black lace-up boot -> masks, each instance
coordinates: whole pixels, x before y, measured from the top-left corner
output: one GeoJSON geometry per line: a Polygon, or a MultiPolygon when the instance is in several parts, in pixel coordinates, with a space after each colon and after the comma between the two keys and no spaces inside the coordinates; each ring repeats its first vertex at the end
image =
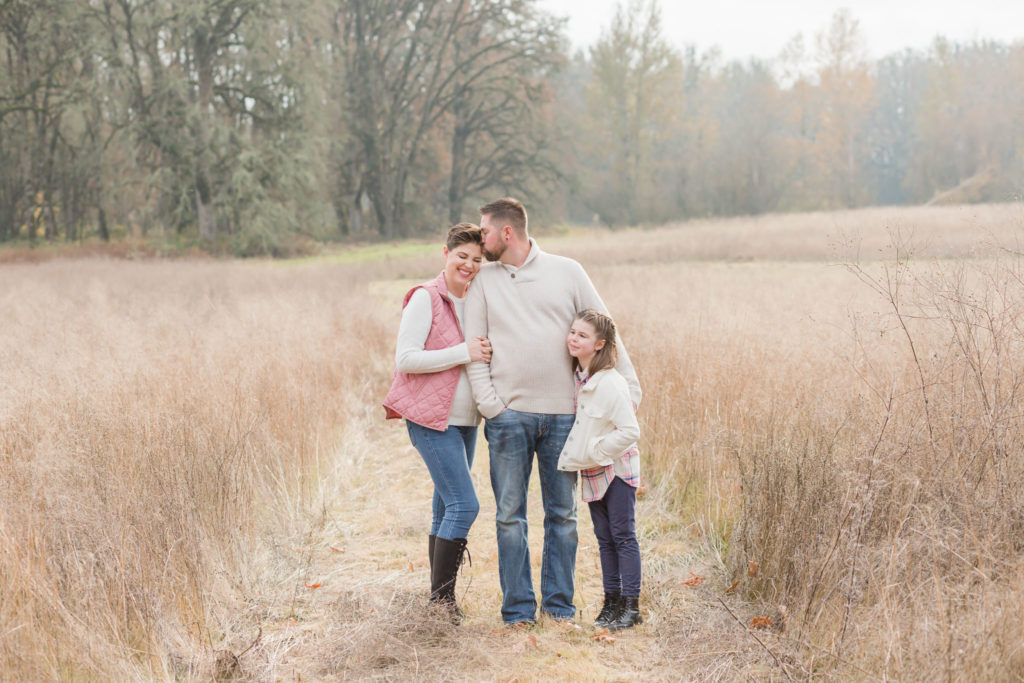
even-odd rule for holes
{"type": "Polygon", "coordinates": [[[457,575],[465,557],[469,555],[467,547],[467,540],[463,538],[450,540],[438,536],[435,540],[432,571],[431,575],[432,583],[431,601],[441,603],[451,612],[453,622],[458,623],[463,615],[456,603],[455,591],[457,575]]]}
{"type": "Polygon", "coordinates": [[[618,616],[621,595],[618,593],[604,593],[604,603],[602,608],[594,623],[595,627],[603,628],[608,627],[618,616]]]}
{"type": "Polygon", "coordinates": [[[608,628],[612,630],[618,630],[632,627],[642,623],[642,618],[640,614],[638,604],[639,596],[622,596],[621,599],[618,615],[615,620],[608,624],[608,628]]]}

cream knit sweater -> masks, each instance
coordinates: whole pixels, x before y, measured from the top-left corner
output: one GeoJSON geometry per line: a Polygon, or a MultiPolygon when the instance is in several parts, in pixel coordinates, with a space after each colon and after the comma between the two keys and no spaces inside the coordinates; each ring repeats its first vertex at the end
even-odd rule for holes
{"type": "MultiPolygon", "coordinates": [[[[576,314],[586,308],[608,311],[582,266],[574,260],[544,252],[531,237],[529,256],[519,268],[498,262],[485,264],[474,279],[467,294],[464,332],[467,339],[484,336],[490,339],[493,348],[491,363],[474,362],[467,369],[474,398],[481,414],[486,418],[494,417],[507,407],[517,411],[547,414],[573,414],[575,384],[572,374],[572,360],[566,347],[566,336],[576,314]]],[[[635,371],[620,337],[617,369],[628,382],[631,399],[639,406],[642,393],[635,371]]]]}

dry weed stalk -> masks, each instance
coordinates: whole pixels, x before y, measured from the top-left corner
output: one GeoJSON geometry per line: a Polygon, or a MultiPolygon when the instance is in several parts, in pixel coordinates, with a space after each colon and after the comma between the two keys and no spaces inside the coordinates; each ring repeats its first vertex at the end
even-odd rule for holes
{"type": "Polygon", "coordinates": [[[818,398],[846,407],[839,427],[811,411],[788,421],[765,420],[759,431],[781,435],[736,448],[745,492],[732,561],[737,574],[747,558],[761,561],[764,578],[751,586],[762,598],[802,607],[797,635],[825,648],[830,669],[848,661],[883,676],[1014,678],[1024,674],[1024,655],[1013,641],[1020,630],[987,596],[1000,593],[1019,605],[1022,495],[1024,421],[1017,406],[1024,377],[1024,282],[1018,257],[973,263],[912,262],[901,247],[894,262],[880,266],[854,264],[850,268],[889,307],[892,326],[870,336],[864,329],[854,330],[859,347],[851,360],[862,383],[818,398]]]}

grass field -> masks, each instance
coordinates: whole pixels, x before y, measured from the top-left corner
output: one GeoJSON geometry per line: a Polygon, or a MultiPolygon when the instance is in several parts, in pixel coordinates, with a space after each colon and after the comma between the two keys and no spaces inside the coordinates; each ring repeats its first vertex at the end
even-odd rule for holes
{"type": "MultiPolygon", "coordinates": [[[[292,262],[58,260],[0,265],[0,368],[0,680],[622,680],[879,679],[1018,680],[1024,676],[1024,488],[1024,420],[1017,405],[1024,382],[1024,271],[1017,245],[1024,232],[1024,206],[1015,205],[889,209],[693,222],[650,230],[540,232],[542,247],[582,261],[618,322],[646,392],[640,412],[647,493],[637,509],[644,566],[644,625],[609,642],[589,628],[601,598],[597,554],[585,506],[581,506],[577,587],[580,628],[543,621],[529,632],[507,632],[500,625],[492,498],[482,435],[473,472],[483,510],[469,538],[473,561],[458,584],[467,619],[459,629],[424,611],[430,482],[401,425],[385,422],[379,404],[390,381],[401,294],[440,268],[440,247],[365,248],[292,262]]],[[[542,529],[536,482],[529,517],[536,579],[542,529]]]]}

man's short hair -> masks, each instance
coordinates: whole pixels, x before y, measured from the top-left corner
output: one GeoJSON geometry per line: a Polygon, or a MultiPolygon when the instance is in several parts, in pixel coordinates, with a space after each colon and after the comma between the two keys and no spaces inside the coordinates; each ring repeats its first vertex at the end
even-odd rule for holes
{"type": "Polygon", "coordinates": [[[482,246],[482,240],[480,228],[472,223],[465,222],[456,224],[449,229],[446,240],[446,245],[449,250],[454,249],[460,245],[470,243],[482,246]]]}
{"type": "Polygon", "coordinates": [[[509,225],[521,236],[526,236],[528,223],[527,213],[522,203],[514,198],[507,197],[498,199],[480,207],[479,211],[482,216],[489,216],[494,220],[504,225],[509,225]]]}

